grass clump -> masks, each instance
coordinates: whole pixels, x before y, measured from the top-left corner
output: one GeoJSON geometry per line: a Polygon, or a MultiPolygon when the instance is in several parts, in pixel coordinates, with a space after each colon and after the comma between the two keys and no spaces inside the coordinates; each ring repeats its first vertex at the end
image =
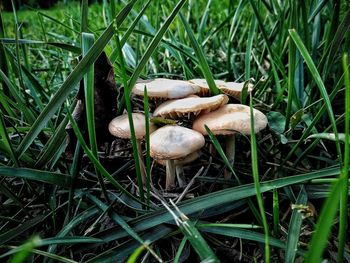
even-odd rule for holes
{"type": "MultiPolygon", "coordinates": [[[[154,261],[197,262],[208,257],[221,262],[287,261],[304,260],[311,262],[323,260],[336,261],[350,260],[348,231],[349,211],[348,199],[350,78],[349,73],[350,13],[347,1],[304,1],[298,4],[293,1],[242,1],[180,1],[176,4],[171,1],[105,1],[101,4],[76,3],[60,4],[46,11],[29,9],[12,12],[1,12],[0,39],[0,259],[16,262],[31,261],[93,262],[108,261],[123,262],[154,261]],[[231,165],[221,149],[222,138],[210,135],[199,159],[185,167],[185,173],[194,177],[186,179],[186,187],[167,192],[163,190],[165,180],[163,167],[152,162],[149,156],[149,134],[146,135],[145,165],[148,182],[143,190],[135,136],[131,143],[112,139],[104,129],[106,121],[100,109],[108,106],[114,115],[141,109],[149,116],[155,103],[148,99],[146,89],[144,102],[132,95],[130,91],[139,78],[206,79],[214,95],[218,92],[214,79],[240,82],[249,81],[254,84],[253,95],[242,94],[242,102],[262,111],[268,116],[269,128],[250,138],[238,134],[235,162],[231,165]],[[113,98],[107,94],[100,103],[95,103],[106,90],[115,88],[116,102],[108,104],[113,98]],[[86,125],[76,119],[75,110],[81,102],[86,125]],[[103,55],[111,62],[107,71],[96,66],[103,55]],[[228,169],[239,179],[225,180],[223,174],[228,169]],[[69,123],[72,129],[68,136],[65,130],[69,123]],[[73,139],[74,148],[67,150],[73,139]],[[213,143],[217,150],[209,149],[213,143]]],[[[159,123],[174,122],[160,119],[159,123]]],[[[182,125],[189,125],[188,121],[182,120],[182,125]]]]}

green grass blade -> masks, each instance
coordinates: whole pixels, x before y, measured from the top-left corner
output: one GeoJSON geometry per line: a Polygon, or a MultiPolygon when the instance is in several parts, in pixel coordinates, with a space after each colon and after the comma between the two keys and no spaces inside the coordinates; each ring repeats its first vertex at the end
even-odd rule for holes
{"type": "Polygon", "coordinates": [[[265,237],[265,262],[270,262],[270,258],[269,237],[269,230],[267,220],[266,218],[264,206],[260,189],[260,186],[258,166],[257,145],[255,131],[254,126],[254,122],[253,101],[252,94],[250,97],[250,122],[251,144],[251,155],[252,167],[252,171],[254,182],[256,193],[257,201],[263,224],[265,237]]]}
{"type": "MultiPolygon", "coordinates": [[[[296,61],[296,47],[294,42],[289,39],[288,48],[289,46],[288,59],[288,96],[286,112],[286,119],[285,130],[288,130],[289,126],[290,119],[292,112],[293,101],[295,92],[295,84],[294,86],[295,81],[296,61]]],[[[297,5],[293,1],[289,1],[289,2],[291,6],[291,12],[289,26],[290,28],[294,28],[297,24],[297,5]]]]}
{"type": "Polygon", "coordinates": [[[83,32],[88,32],[88,0],[82,0],[81,3],[81,7],[80,5],[81,11],[81,18],[80,31],[81,35],[83,32]]]}
{"type": "MultiPolygon", "coordinates": [[[[87,73],[84,77],[84,90],[85,100],[86,114],[87,126],[89,138],[90,148],[92,153],[97,160],[98,158],[98,149],[96,136],[95,129],[95,121],[94,106],[95,102],[94,97],[94,67],[92,64],[88,69],[87,73]]],[[[83,32],[82,35],[82,49],[83,57],[85,57],[90,49],[93,45],[94,41],[94,37],[92,34],[83,32]]],[[[100,186],[106,200],[109,200],[105,185],[104,184],[103,179],[97,168],[95,166],[95,171],[97,175],[100,186]]]]}
{"type": "Polygon", "coordinates": [[[245,79],[248,80],[250,79],[250,75],[251,69],[250,64],[252,47],[255,33],[256,27],[256,18],[254,17],[252,17],[251,24],[247,41],[247,45],[245,57],[245,79]]]}
{"type": "Polygon", "coordinates": [[[17,168],[19,165],[19,163],[16,155],[13,149],[13,148],[9,135],[8,135],[4,120],[1,111],[0,112],[0,136],[2,139],[4,146],[6,147],[8,156],[10,156],[10,157],[12,161],[15,165],[17,168]]]}
{"type": "MultiPolygon", "coordinates": [[[[205,232],[215,234],[232,237],[240,238],[245,240],[249,240],[265,244],[265,237],[263,234],[253,231],[245,229],[239,228],[231,228],[224,226],[219,226],[222,224],[213,224],[200,223],[198,226],[199,230],[205,232]]],[[[270,242],[270,245],[275,247],[278,248],[285,249],[285,243],[282,241],[276,238],[271,237],[269,238],[270,242]]],[[[299,250],[296,252],[299,254],[304,254],[303,251],[299,250]]]]}
{"type": "Polygon", "coordinates": [[[140,246],[131,254],[126,263],[136,263],[140,261],[138,260],[141,255],[145,249],[145,246],[141,245],[143,246],[140,246]]]}
{"type": "Polygon", "coordinates": [[[190,40],[192,46],[199,61],[199,65],[204,76],[207,82],[210,89],[210,92],[214,95],[220,94],[220,90],[216,87],[212,73],[205,57],[204,53],[202,49],[198,43],[193,32],[188,23],[181,13],[180,12],[179,16],[190,40]]]}
{"type": "MultiPolygon", "coordinates": [[[[293,263],[295,262],[296,252],[298,248],[298,246],[300,235],[302,220],[302,214],[296,209],[294,209],[290,220],[286,244],[286,248],[285,261],[287,263],[293,263]]],[[[300,189],[299,195],[296,202],[296,205],[307,205],[307,194],[303,186],[301,186],[301,191],[300,189]]]]}
{"type": "Polygon", "coordinates": [[[150,205],[150,198],[151,178],[151,167],[150,148],[150,137],[149,122],[150,118],[149,113],[149,104],[147,90],[145,85],[144,90],[144,102],[145,122],[145,126],[146,132],[145,136],[146,156],[146,176],[147,180],[146,189],[147,189],[146,196],[147,204],[150,205]]]}
{"type": "Polygon", "coordinates": [[[141,163],[139,154],[138,154],[141,149],[138,149],[138,145],[137,140],[135,135],[135,131],[132,114],[132,109],[130,95],[131,97],[131,88],[128,84],[126,71],[126,67],[119,38],[117,34],[116,40],[118,55],[119,59],[122,82],[124,87],[124,98],[127,111],[128,118],[130,129],[131,139],[134,159],[135,163],[135,167],[137,179],[137,182],[139,189],[141,201],[144,202],[144,192],[142,179],[141,172],[141,163]]]}
{"type": "Polygon", "coordinates": [[[345,135],[344,158],[344,166],[343,171],[341,176],[342,182],[341,186],[340,209],[339,231],[338,236],[339,241],[338,248],[338,253],[337,262],[343,262],[344,258],[344,253],[347,234],[348,218],[348,198],[349,180],[348,182],[349,175],[348,171],[349,167],[350,157],[350,79],[348,55],[346,53],[343,57],[344,83],[345,87],[345,135]]]}
{"type": "Polygon", "coordinates": [[[23,178],[42,182],[56,185],[64,187],[70,187],[71,183],[71,177],[68,175],[60,173],[56,173],[44,171],[25,168],[0,167],[0,177],[4,176],[5,177],[12,177],[23,178]]]}
{"type": "Polygon", "coordinates": [[[10,254],[6,253],[4,254],[10,255],[14,253],[16,253],[16,255],[11,259],[10,263],[18,263],[25,262],[26,259],[34,248],[37,247],[39,242],[40,242],[40,238],[37,236],[33,236],[35,237],[30,238],[26,243],[21,246],[16,248],[14,252],[10,254]]]}
{"type": "Polygon", "coordinates": [[[182,253],[187,241],[187,239],[185,236],[181,241],[181,242],[178,247],[174,260],[174,263],[178,263],[180,262],[180,258],[182,253]]]}

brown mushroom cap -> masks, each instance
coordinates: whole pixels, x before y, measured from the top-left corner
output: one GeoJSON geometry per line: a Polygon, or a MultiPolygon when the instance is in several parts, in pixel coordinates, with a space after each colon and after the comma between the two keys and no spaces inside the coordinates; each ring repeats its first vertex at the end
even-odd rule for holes
{"type": "MultiPolygon", "coordinates": [[[[224,84],[220,85],[219,84],[219,89],[223,92],[232,96],[238,99],[240,99],[241,94],[244,86],[244,82],[240,83],[236,82],[225,82],[224,84]]],[[[248,92],[250,92],[253,90],[253,86],[250,82],[248,85],[248,92]]]]}
{"type": "Polygon", "coordinates": [[[209,112],[214,110],[220,107],[225,104],[227,104],[229,99],[226,95],[221,94],[211,97],[203,97],[193,96],[186,98],[175,100],[170,100],[163,103],[154,111],[154,116],[160,116],[164,118],[171,117],[173,118],[182,117],[186,115],[192,114],[196,116],[202,112],[209,112]]]}
{"type": "MultiPolygon", "coordinates": [[[[174,164],[175,166],[180,165],[184,165],[192,162],[199,158],[201,154],[200,155],[200,151],[196,151],[182,158],[174,160],[174,164]]],[[[156,162],[161,165],[164,166],[166,165],[166,160],[163,160],[155,159],[156,162]]]]}
{"type": "Polygon", "coordinates": [[[150,99],[153,98],[159,98],[172,99],[183,98],[196,93],[199,91],[199,87],[190,83],[186,81],[161,78],[156,78],[156,79],[145,81],[141,81],[134,86],[132,93],[140,96],[144,96],[144,88],[146,85],[148,95],[150,99]]]}
{"type": "MultiPolygon", "coordinates": [[[[127,113],[117,117],[112,120],[109,124],[108,128],[111,134],[119,138],[127,139],[131,139],[130,127],[127,113]]],[[[145,121],[145,115],[141,113],[132,113],[132,115],[134,126],[136,139],[141,139],[145,136],[146,132],[145,121]]],[[[154,123],[153,125],[150,121],[149,126],[150,133],[154,132],[157,128],[154,123]]]]}
{"type": "MultiPolygon", "coordinates": [[[[200,89],[199,93],[201,96],[205,96],[209,95],[210,91],[209,85],[208,84],[206,80],[207,79],[192,79],[188,81],[194,84],[201,88],[200,89]]],[[[221,80],[214,80],[215,83],[217,87],[224,85],[225,83],[225,81],[221,80]]]]}
{"type": "Polygon", "coordinates": [[[150,154],[154,159],[167,160],[173,160],[182,158],[198,150],[204,146],[205,142],[203,135],[196,131],[183,127],[179,126],[167,125],[157,130],[151,134],[150,139],[150,154]]]}
{"type": "MultiPolygon", "coordinates": [[[[194,121],[193,125],[193,129],[203,134],[203,135],[207,135],[204,125],[207,125],[210,130],[216,135],[225,135],[234,134],[235,132],[239,132],[249,136],[250,132],[250,107],[245,105],[239,104],[228,104],[221,107],[217,110],[200,116],[194,121]]],[[[255,133],[259,132],[266,127],[267,123],[267,119],[265,115],[261,112],[259,110],[253,109],[254,117],[254,127],[255,133]]]]}

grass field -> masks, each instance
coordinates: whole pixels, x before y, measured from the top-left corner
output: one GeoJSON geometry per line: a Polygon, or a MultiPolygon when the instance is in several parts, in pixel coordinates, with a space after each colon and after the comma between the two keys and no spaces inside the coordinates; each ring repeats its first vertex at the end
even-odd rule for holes
{"type": "MultiPolygon", "coordinates": [[[[106,1],[88,6],[85,0],[80,4],[71,1],[68,5],[59,4],[49,10],[35,10],[28,8],[14,12],[1,12],[0,41],[0,262],[21,262],[309,262],[350,262],[349,215],[350,82],[348,54],[350,50],[350,3],[344,0],[268,1],[241,0],[237,1],[106,1]],[[230,103],[241,103],[260,110],[268,117],[268,127],[254,136],[236,135],[236,157],[232,165],[224,154],[225,138],[210,134],[198,160],[185,166],[185,186],[165,191],[165,168],[151,160],[148,149],[149,133],[142,144],[144,148],[142,159],[138,157],[135,133],[131,140],[115,139],[107,133],[108,121],[125,111],[153,112],[154,102],[131,95],[131,89],[140,78],[147,79],[158,77],[187,80],[203,77],[209,82],[212,95],[217,92],[213,79],[240,82],[248,81],[254,85],[253,94],[230,99],[230,103]],[[140,164],[144,158],[147,184],[142,188],[140,164]],[[81,102],[82,121],[78,121],[74,107],[81,102]],[[235,174],[231,179],[224,179],[225,169],[235,174]],[[108,88],[117,90],[110,96],[108,88]]],[[[175,120],[179,125],[191,126],[188,120],[175,120]]],[[[162,126],[167,120],[151,120],[162,126]]]]}

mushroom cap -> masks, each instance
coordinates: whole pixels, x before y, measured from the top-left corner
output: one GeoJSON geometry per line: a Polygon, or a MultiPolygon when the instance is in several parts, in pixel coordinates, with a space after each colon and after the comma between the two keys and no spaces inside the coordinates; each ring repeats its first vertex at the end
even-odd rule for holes
{"type": "MultiPolygon", "coordinates": [[[[196,151],[192,153],[191,153],[188,155],[179,159],[174,160],[174,165],[184,165],[192,162],[199,158],[201,154],[200,151],[196,151]]],[[[166,165],[166,160],[155,159],[156,162],[161,165],[164,166],[166,165]]]]}
{"type": "Polygon", "coordinates": [[[154,116],[160,116],[164,118],[171,117],[175,118],[178,117],[182,117],[188,114],[194,114],[195,116],[202,112],[209,112],[215,110],[223,105],[228,103],[228,98],[225,94],[221,94],[211,97],[203,97],[193,96],[186,98],[175,100],[170,100],[163,103],[154,111],[154,116]]]}
{"type": "MultiPolygon", "coordinates": [[[[108,128],[110,133],[118,138],[129,139],[131,138],[130,127],[129,123],[128,116],[127,114],[123,114],[113,119],[109,124],[108,128]]],[[[141,139],[145,136],[146,132],[145,121],[145,115],[141,113],[132,113],[132,115],[134,126],[136,139],[141,139]]],[[[149,124],[149,129],[150,133],[154,132],[157,128],[151,121],[149,124]]]]}
{"type": "Polygon", "coordinates": [[[149,98],[165,98],[172,99],[183,98],[196,93],[200,90],[198,86],[192,84],[186,81],[161,78],[156,78],[156,79],[145,81],[138,82],[133,88],[132,93],[140,96],[144,96],[144,87],[146,86],[149,98]]]}
{"type": "MultiPolygon", "coordinates": [[[[239,104],[228,104],[221,107],[215,111],[200,116],[194,121],[193,125],[193,129],[203,134],[203,135],[207,135],[204,125],[207,125],[210,130],[216,135],[225,135],[234,134],[235,132],[239,132],[246,135],[250,135],[250,107],[245,105],[239,104]]],[[[259,132],[266,127],[267,123],[267,119],[265,115],[261,112],[259,110],[253,109],[254,117],[254,129],[255,133],[259,132]]]]}
{"type": "MultiPolygon", "coordinates": [[[[209,95],[210,91],[209,85],[208,84],[206,80],[207,79],[192,79],[188,81],[200,87],[200,91],[199,94],[203,96],[209,95]]],[[[221,80],[214,80],[215,83],[218,87],[224,85],[225,83],[225,81],[221,80]]]]}
{"type": "Polygon", "coordinates": [[[205,142],[203,135],[198,132],[184,127],[174,125],[168,125],[160,128],[150,135],[150,154],[154,159],[167,160],[173,160],[182,158],[189,155],[193,152],[197,151],[204,146],[205,142]]]}
{"type": "MultiPolygon", "coordinates": [[[[232,96],[238,99],[240,99],[241,94],[244,86],[244,82],[240,83],[236,82],[225,82],[224,84],[219,86],[219,89],[223,92],[232,96]]],[[[250,82],[248,85],[248,92],[250,92],[253,90],[253,86],[250,82]]]]}

